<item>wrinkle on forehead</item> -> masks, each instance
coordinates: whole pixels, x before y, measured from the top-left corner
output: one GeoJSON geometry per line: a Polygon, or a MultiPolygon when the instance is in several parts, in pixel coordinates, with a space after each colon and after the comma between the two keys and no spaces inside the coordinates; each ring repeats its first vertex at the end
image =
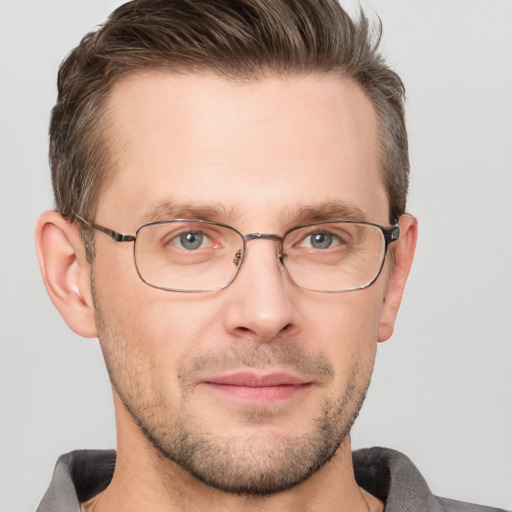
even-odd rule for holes
{"type": "Polygon", "coordinates": [[[213,76],[196,75],[178,76],[171,73],[150,73],[131,77],[117,84],[109,98],[110,135],[116,142],[116,173],[102,200],[108,215],[117,217],[124,212],[125,220],[135,227],[147,222],[176,218],[207,220],[228,224],[243,230],[259,231],[285,229],[296,225],[327,220],[369,220],[380,223],[385,222],[380,210],[387,209],[387,199],[378,162],[376,123],[374,108],[358,86],[351,81],[322,75],[287,79],[270,78],[250,84],[238,84],[213,76]],[[275,227],[267,228],[269,219],[275,227]]]}

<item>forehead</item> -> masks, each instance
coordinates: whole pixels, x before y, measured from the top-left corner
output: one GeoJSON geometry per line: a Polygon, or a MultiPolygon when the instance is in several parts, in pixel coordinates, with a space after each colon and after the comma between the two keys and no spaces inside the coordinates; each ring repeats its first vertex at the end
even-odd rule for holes
{"type": "Polygon", "coordinates": [[[108,118],[110,141],[116,167],[112,178],[98,205],[98,216],[114,210],[131,222],[140,222],[150,211],[165,215],[166,205],[178,213],[180,206],[216,209],[226,216],[259,216],[338,202],[363,211],[370,220],[386,220],[388,207],[379,166],[376,116],[372,104],[356,84],[347,79],[323,75],[271,77],[249,82],[240,82],[205,74],[174,74],[166,72],[154,72],[129,76],[115,86],[109,99],[108,118]]]}

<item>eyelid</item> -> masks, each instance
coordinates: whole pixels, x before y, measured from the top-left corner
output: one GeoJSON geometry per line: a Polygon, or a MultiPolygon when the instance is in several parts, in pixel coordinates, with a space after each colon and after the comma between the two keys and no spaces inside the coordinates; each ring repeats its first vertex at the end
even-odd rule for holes
{"type": "Polygon", "coordinates": [[[341,236],[345,234],[350,237],[350,233],[348,229],[345,229],[343,224],[341,221],[339,224],[326,222],[319,224],[315,223],[310,225],[300,225],[294,228],[292,228],[284,235],[287,236],[294,234],[301,234],[304,238],[313,234],[328,234],[334,236],[341,236]]]}
{"type": "Polygon", "coordinates": [[[202,237],[201,242],[200,248],[201,248],[210,241],[213,239],[202,231],[198,230],[188,229],[180,229],[175,232],[169,234],[164,238],[168,238],[168,241],[165,243],[170,243],[177,246],[181,248],[181,242],[180,238],[184,235],[188,235],[190,234],[195,235],[199,235],[202,237]]]}
{"type": "Polygon", "coordinates": [[[313,247],[311,237],[318,234],[322,234],[332,238],[332,242],[330,246],[334,245],[338,245],[341,240],[341,238],[331,231],[319,229],[311,229],[305,228],[302,234],[299,229],[296,235],[300,234],[300,236],[295,239],[292,238],[289,247],[315,248],[313,247]]]}

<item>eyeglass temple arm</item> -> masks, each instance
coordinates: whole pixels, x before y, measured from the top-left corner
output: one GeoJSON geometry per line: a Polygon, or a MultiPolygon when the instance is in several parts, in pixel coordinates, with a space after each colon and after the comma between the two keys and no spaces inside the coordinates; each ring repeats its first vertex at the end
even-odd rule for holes
{"type": "MultiPolygon", "coordinates": [[[[76,214],[74,214],[79,221],[87,226],[102,232],[110,237],[117,242],[130,242],[135,241],[136,237],[135,235],[127,235],[88,221],[76,214]]],[[[385,239],[386,246],[399,238],[400,230],[398,223],[390,228],[384,228],[380,226],[385,239]]],[[[254,233],[243,236],[246,241],[254,239],[263,239],[282,240],[282,237],[273,234],[255,233],[254,233]]]]}
{"type": "Polygon", "coordinates": [[[135,235],[128,235],[120,233],[110,229],[88,221],[79,216],[75,214],[75,216],[79,221],[87,226],[102,232],[111,237],[114,241],[119,242],[128,242],[135,241],[136,238],[135,235]]]}

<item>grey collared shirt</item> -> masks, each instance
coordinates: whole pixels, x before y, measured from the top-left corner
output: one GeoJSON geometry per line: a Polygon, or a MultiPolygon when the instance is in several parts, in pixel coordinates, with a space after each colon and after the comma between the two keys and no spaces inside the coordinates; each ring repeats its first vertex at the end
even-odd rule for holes
{"type": "MultiPolygon", "coordinates": [[[[370,448],[353,452],[353,459],[356,482],[362,487],[385,503],[385,512],[505,512],[505,510],[475,505],[438,497],[432,494],[425,480],[407,456],[393,450],[384,448],[370,448]]],[[[116,458],[116,451],[82,450],[62,455],[58,460],[50,486],[36,512],[80,512],[80,503],[87,501],[106,488],[110,482],[113,474],[116,458]]]]}

